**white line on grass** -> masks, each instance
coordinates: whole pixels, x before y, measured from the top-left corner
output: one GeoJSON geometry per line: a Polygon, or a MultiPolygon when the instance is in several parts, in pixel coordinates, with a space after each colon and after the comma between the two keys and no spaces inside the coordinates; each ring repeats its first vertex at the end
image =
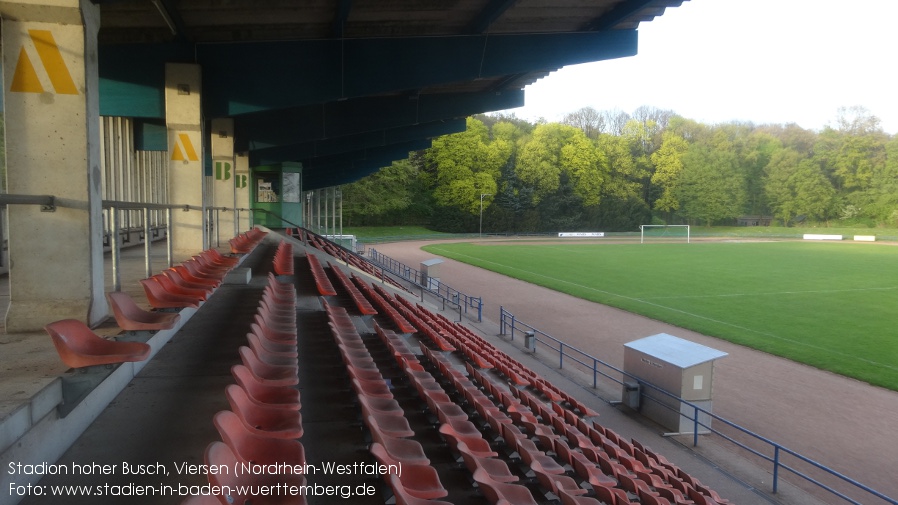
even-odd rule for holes
{"type": "Polygon", "coordinates": [[[456,252],[444,250],[433,246],[432,251],[441,251],[449,255],[463,256],[479,262],[487,263],[512,270],[516,270],[528,274],[580,288],[648,305],[678,313],[695,318],[727,326],[790,343],[798,346],[802,346],[824,352],[893,370],[898,370],[898,367],[848,354],[831,349],[792,339],[723,321],[718,320],[667,306],[651,302],[645,299],[632,297],[561,279],[517,267],[456,252]]]}
{"type": "Polygon", "coordinates": [[[702,298],[719,298],[728,297],[789,295],[804,294],[825,294],[872,291],[888,291],[898,289],[898,285],[889,287],[879,287],[859,288],[841,289],[819,290],[788,291],[770,292],[746,293],[729,293],[717,294],[695,295],[657,296],[644,297],[643,300],[679,299],[702,298]]]}

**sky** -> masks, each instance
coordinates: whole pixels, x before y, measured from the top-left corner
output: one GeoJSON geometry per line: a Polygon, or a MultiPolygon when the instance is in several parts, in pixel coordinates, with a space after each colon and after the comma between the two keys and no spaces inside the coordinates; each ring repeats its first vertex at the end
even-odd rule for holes
{"type": "Polygon", "coordinates": [[[898,34],[898,0],[690,0],[639,26],[638,56],[566,67],[525,88],[525,107],[505,111],[528,120],[560,121],[565,114],[589,105],[601,111],[619,109],[630,114],[642,104],[671,110],[682,116],[709,124],[746,120],[755,123],[796,123],[803,128],[816,130],[835,125],[839,107],[861,106],[880,119],[885,132],[898,135],[898,34]]]}

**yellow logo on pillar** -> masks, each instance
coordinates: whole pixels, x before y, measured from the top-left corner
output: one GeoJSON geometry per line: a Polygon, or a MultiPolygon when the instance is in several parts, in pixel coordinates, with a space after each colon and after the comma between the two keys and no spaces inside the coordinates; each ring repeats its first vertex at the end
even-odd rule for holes
{"type": "MultiPolygon", "coordinates": [[[[50,30],[28,30],[29,35],[45,72],[53,88],[57,94],[77,95],[78,91],[54,38],[50,30]]],[[[43,93],[45,90],[37,73],[37,69],[23,46],[20,50],[19,57],[15,67],[10,88],[10,92],[37,93],[43,93]]]]}
{"type": "Polygon", "coordinates": [[[197,153],[187,133],[178,133],[172,152],[171,161],[199,161],[197,153]]]}

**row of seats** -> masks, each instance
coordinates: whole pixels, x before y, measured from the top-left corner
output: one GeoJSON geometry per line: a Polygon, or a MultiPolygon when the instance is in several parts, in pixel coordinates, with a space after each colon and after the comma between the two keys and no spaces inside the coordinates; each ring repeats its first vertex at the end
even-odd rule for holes
{"type": "Polygon", "coordinates": [[[247,254],[253,250],[265,237],[268,233],[257,228],[253,228],[246,232],[239,234],[235,237],[229,240],[230,249],[233,254],[247,254]]]}
{"type": "MultiPolygon", "coordinates": [[[[198,307],[220,284],[224,274],[238,262],[237,258],[223,255],[215,249],[209,249],[191,259],[151,277],[140,281],[143,286],[149,303],[155,309],[168,308],[198,307]]],[[[103,339],[82,322],[74,319],[66,319],[47,324],[44,329],[49,335],[63,363],[73,368],[141,361],[147,360],[151,352],[150,345],[140,342],[127,342],[103,339]]],[[[106,297],[118,326],[126,332],[157,331],[173,328],[180,320],[180,315],[172,312],[148,311],[140,308],[130,296],[123,292],[107,292],[106,297]]],[[[253,247],[265,236],[265,232],[254,229],[244,235],[253,236],[253,247]]]]}
{"type": "Polygon", "coordinates": [[[408,292],[408,291],[401,283],[377,270],[371,263],[360,258],[356,255],[352,254],[330,242],[321,238],[313,233],[301,230],[300,237],[306,242],[317,249],[330,255],[337,259],[374,277],[379,278],[384,282],[395,288],[408,292]]]}
{"type": "MultiPolygon", "coordinates": [[[[244,344],[238,348],[240,363],[232,366],[231,371],[235,383],[226,386],[225,393],[231,410],[217,412],[212,419],[222,441],[211,442],[205,450],[204,458],[206,465],[228,465],[230,469],[241,463],[298,468],[306,464],[304,447],[299,440],[303,435],[300,393],[298,389],[297,334],[295,306],[296,292],[292,282],[281,282],[270,273],[244,344]]],[[[304,495],[252,495],[239,493],[240,487],[289,486],[296,490],[307,484],[304,474],[286,470],[282,473],[268,471],[257,473],[208,474],[209,484],[222,490],[222,495],[201,495],[187,498],[181,505],[199,505],[244,503],[264,504],[306,504],[304,495]]]]}
{"type": "Polygon", "coordinates": [[[337,293],[327,275],[318,257],[310,252],[307,252],[307,257],[311,271],[318,293],[322,296],[335,296],[337,293]]]}
{"type": "Polygon", "coordinates": [[[363,315],[377,315],[379,310],[375,309],[368,297],[366,297],[341,269],[335,267],[328,262],[328,266],[331,272],[338,282],[349,295],[355,305],[356,309],[363,315]]]}
{"type": "Polygon", "coordinates": [[[286,275],[284,276],[294,275],[294,267],[293,244],[285,240],[281,240],[277,248],[274,256],[273,265],[274,272],[278,275],[286,275]]]}
{"type": "MultiPolygon", "coordinates": [[[[388,472],[384,477],[391,487],[398,505],[417,505],[421,504],[448,505],[448,502],[431,501],[448,495],[421,444],[411,438],[415,436],[403,409],[393,396],[390,386],[382,375],[367,346],[359,334],[346,309],[325,303],[332,334],[338,347],[361,409],[363,421],[371,436],[372,442],[369,451],[380,463],[390,468],[401,466],[401,472],[388,472]]],[[[405,348],[400,354],[405,357],[414,356],[405,348]]]]}
{"type": "Polygon", "coordinates": [[[141,281],[149,303],[153,308],[162,309],[198,308],[221,283],[226,275],[240,260],[236,257],[223,255],[215,249],[208,249],[175,267],[170,268],[141,281]]]}
{"type": "Polygon", "coordinates": [[[399,330],[404,333],[413,333],[417,331],[416,327],[413,325],[404,317],[400,313],[390,301],[391,296],[385,289],[378,286],[371,286],[359,277],[353,276],[353,279],[360,290],[371,300],[381,313],[387,316],[399,330]]]}

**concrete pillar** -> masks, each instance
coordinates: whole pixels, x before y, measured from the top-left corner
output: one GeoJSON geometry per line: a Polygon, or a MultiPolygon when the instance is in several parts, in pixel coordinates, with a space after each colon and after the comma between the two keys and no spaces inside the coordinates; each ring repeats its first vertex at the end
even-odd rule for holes
{"type": "MultiPolygon", "coordinates": [[[[251,208],[249,177],[249,159],[246,153],[240,153],[235,156],[235,199],[237,208],[247,209],[251,208]]],[[[235,234],[249,229],[251,225],[251,211],[245,210],[239,212],[240,216],[235,234]]]]}
{"type": "Polygon", "coordinates": [[[99,26],[99,7],[86,0],[19,0],[0,2],[3,76],[8,192],[12,194],[48,194],[57,197],[58,206],[54,212],[42,212],[38,205],[9,205],[10,307],[6,317],[7,333],[14,333],[40,329],[49,322],[65,318],[75,318],[91,324],[98,322],[108,314],[104,294],[100,177],[97,33],[99,26]]]}
{"type": "Polygon", "coordinates": [[[231,210],[218,212],[219,219],[215,233],[217,234],[215,242],[227,245],[227,240],[235,236],[236,225],[235,221],[236,195],[234,151],[234,120],[229,118],[212,119],[210,136],[213,167],[213,181],[212,190],[213,196],[212,207],[223,207],[231,210]]]}
{"type": "Polygon", "coordinates": [[[169,203],[176,205],[183,205],[196,207],[192,210],[175,209],[172,213],[172,248],[176,260],[194,255],[208,247],[209,242],[204,225],[205,206],[203,195],[204,176],[203,171],[202,125],[200,96],[201,84],[201,70],[199,65],[167,63],[166,68],[166,89],[165,93],[166,123],[168,133],[169,185],[169,203]]]}

